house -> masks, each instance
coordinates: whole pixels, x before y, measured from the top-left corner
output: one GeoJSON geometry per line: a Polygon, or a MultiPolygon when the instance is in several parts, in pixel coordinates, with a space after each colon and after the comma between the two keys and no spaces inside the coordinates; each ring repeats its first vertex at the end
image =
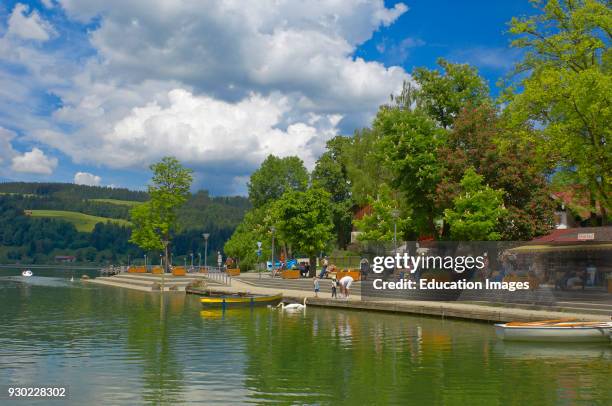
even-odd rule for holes
{"type": "Polygon", "coordinates": [[[55,261],[63,263],[72,263],[76,261],[76,257],[75,256],[71,256],[57,255],[59,256],[55,256],[55,261]]]}

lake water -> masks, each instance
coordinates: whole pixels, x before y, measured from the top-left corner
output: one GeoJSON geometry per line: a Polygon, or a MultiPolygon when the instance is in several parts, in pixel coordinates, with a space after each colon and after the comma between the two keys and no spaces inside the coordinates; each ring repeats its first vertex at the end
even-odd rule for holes
{"type": "MultiPolygon", "coordinates": [[[[497,341],[492,325],[440,319],[309,307],[304,314],[285,314],[268,308],[203,312],[195,296],[167,295],[162,303],[159,295],[68,281],[72,271],[35,271],[35,277],[22,278],[17,271],[0,270],[0,385],[68,385],[70,396],[69,400],[48,402],[52,404],[226,404],[250,403],[364,405],[398,404],[493,405],[612,404],[612,346],[510,344],[497,341]]],[[[29,404],[21,400],[13,404],[29,404]]]]}

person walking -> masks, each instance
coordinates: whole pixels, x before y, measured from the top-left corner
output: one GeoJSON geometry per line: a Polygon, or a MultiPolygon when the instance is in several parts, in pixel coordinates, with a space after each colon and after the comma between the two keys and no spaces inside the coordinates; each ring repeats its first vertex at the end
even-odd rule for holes
{"type": "Polygon", "coordinates": [[[320,290],[320,285],[319,278],[315,277],[313,281],[314,287],[315,297],[318,297],[318,294],[320,290]]]}
{"type": "Polygon", "coordinates": [[[322,262],[322,269],[320,274],[319,277],[321,279],[326,276],[328,266],[329,264],[328,258],[329,257],[325,256],[322,262]]]}

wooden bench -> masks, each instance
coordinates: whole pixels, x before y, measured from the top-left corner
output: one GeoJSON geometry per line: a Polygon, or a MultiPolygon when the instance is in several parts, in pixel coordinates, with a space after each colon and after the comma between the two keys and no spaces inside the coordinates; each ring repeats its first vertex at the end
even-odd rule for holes
{"type": "Polygon", "coordinates": [[[229,276],[236,276],[240,275],[240,270],[239,268],[236,268],[232,269],[228,269],[224,272],[229,276]]]}
{"type": "Polygon", "coordinates": [[[299,279],[300,277],[300,271],[298,270],[285,270],[281,272],[281,278],[284,279],[299,279]]]}
{"type": "Polygon", "coordinates": [[[152,268],[152,274],[161,274],[163,273],[163,269],[161,267],[157,266],[156,266],[152,268]]]}
{"type": "Polygon", "coordinates": [[[185,267],[179,266],[172,268],[172,275],[175,276],[184,276],[186,275],[186,271],[185,267]]]}
{"type": "Polygon", "coordinates": [[[143,266],[130,266],[128,269],[128,273],[146,273],[146,268],[143,266]]]}

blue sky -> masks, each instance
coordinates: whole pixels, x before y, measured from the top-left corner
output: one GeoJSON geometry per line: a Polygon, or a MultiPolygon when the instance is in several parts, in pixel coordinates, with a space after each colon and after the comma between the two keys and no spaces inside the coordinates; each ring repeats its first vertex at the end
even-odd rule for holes
{"type": "Polygon", "coordinates": [[[507,22],[514,16],[535,13],[528,1],[472,1],[336,2],[332,1],[260,3],[145,0],[121,1],[64,0],[0,2],[0,180],[58,181],[143,188],[149,178],[147,166],[164,155],[174,155],[196,171],[195,188],[209,189],[212,194],[243,194],[248,176],[268,154],[300,156],[311,169],[328,139],[368,125],[378,106],[400,87],[416,66],[434,67],[437,58],[476,65],[497,95],[496,80],[508,73],[521,54],[508,47],[507,22]]]}

